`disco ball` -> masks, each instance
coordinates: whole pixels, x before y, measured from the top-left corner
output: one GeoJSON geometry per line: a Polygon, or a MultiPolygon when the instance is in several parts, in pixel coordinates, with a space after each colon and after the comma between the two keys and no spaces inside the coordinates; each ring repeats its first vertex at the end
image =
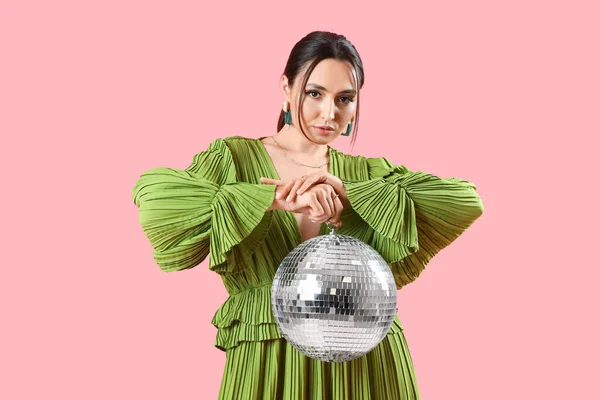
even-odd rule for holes
{"type": "Polygon", "coordinates": [[[285,339],[301,353],[311,358],[328,362],[350,361],[369,352],[382,341],[392,325],[396,312],[396,288],[393,274],[383,257],[369,245],[351,236],[338,235],[330,224],[330,233],[307,240],[295,248],[284,258],[275,275],[271,291],[271,304],[276,323],[285,339]]]}

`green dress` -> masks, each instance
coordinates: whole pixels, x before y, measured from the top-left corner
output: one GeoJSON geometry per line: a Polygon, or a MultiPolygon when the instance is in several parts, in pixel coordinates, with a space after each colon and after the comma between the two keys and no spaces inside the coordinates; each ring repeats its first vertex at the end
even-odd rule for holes
{"type": "MultiPolygon", "coordinates": [[[[298,352],[284,339],[275,322],[270,305],[270,290],[275,273],[282,259],[302,241],[298,224],[293,213],[282,210],[267,211],[274,199],[275,185],[260,183],[260,176],[279,179],[271,159],[260,139],[232,136],[213,140],[205,151],[196,154],[190,166],[184,170],[159,167],[146,170],[135,184],[132,194],[134,203],[139,209],[139,221],[154,250],[153,255],[159,267],[167,272],[184,270],[197,266],[209,255],[209,269],[220,275],[229,297],[215,313],[211,323],[217,328],[215,345],[227,355],[218,399],[419,399],[419,394],[413,364],[398,315],[385,339],[370,352],[362,357],[348,362],[328,363],[311,359],[298,352]]],[[[343,180],[352,207],[344,209],[342,216],[343,226],[337,233],[355,237],[367,243],[379,252],[390,266],[398,289],[415,280],[435,254],[452,242],[483,213],[483,205],[472,183],[456,178],[441,178],[421,171],[413,172],[401,165],[394,165],[388,159],[348,155],[329,146],[330,173],[343,180]]],[[[327,225],[322,223],[320,234],[328,233],[327,225]]]]}

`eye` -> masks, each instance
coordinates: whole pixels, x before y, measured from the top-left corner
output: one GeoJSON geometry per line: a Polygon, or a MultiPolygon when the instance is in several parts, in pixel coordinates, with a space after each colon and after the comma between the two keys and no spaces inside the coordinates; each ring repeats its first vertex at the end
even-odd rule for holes
{"type": "MultiPolygon", "coordinates": [[[[346,105],[352,102],[354,102],[354,98],[353,97],[343,96],[338,99],[342,102],[342,103],[346,105]]],[[[313,91],[306,91],[305,94],[312,98],[318,98],[320,95],[321,94],[317,91],[311,90],[313,91]]]]}

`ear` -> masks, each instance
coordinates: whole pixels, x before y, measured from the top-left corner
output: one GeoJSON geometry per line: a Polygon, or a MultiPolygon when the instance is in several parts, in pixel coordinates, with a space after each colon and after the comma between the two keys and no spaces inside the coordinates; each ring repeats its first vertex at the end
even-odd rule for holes
{"type": "Polygon", "coordinates": [[[280,86],[281,90],[285,97],[289,99],[291,96],[291,89],[287,76],[283,75],[282,74],[280,81],[280,86]]]}

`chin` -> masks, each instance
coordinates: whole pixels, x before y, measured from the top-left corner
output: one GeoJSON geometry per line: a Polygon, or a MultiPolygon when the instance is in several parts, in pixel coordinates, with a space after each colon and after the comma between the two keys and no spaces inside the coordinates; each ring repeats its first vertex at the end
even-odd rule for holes
{"type": "Polygon", "coordinates": [[[337,136],[336,134],[332,134],[329,136],[325,137],[318,135],[311,135],[309,136],[313,142],[320,144],[328,144],[334,140],[337,136]]]}

